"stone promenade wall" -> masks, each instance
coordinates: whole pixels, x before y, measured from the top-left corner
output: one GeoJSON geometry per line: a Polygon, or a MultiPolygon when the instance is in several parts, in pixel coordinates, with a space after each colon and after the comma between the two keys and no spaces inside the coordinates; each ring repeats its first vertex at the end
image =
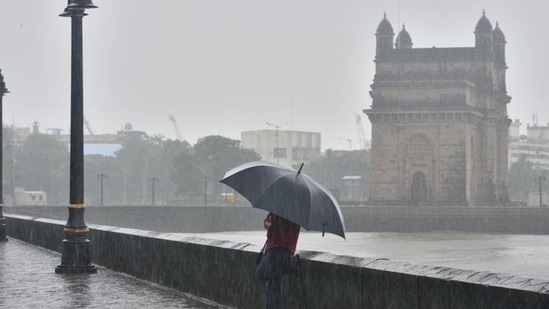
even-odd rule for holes
{"type": "MultiPolygon", "coordinates": [[[[514,234],[549,234],[549,208],[517,207],[399,207],[387,206],[369,207],[347,206],[342,208],[347,232],[406,232],[445,231],[463,231],[514,234]]],[[[185,233],[200,233],[230,231],[263,230],[262,222],[266,212],[249,206],[191,207],[163,206],[88,206],[86,210],[85,218],[87,223],[106,225],[162,232],[185,233]]],[[[66,221],[68,216],[67,206],[4,206],[4,213],[56,219],[66,221]]]]}
{"type": "MultiPolygon", "coordinates": [[[[443,267],[423,266],[381,259],[358,258],[332,255],[327,253],[300,251],[303,261],[303,269],[298,277],[288,276],[284,279],[282,294],[286,296],[284,308],[405,308],[410,309],[421,308],[444,309],[455,308],[549,308],[549,282],[541,280],[487,272],[468,271],[443,267]]],[[[172,234],[89,224],[93,263],[146,280],[202,297],[236,308],[262,308],[262,284],[254,278],[255,257],[260,248],[249,244],[181,236],[172,234]]],[[[8,236],[56,251],[61,253],[64,221],[6,214],[8,236]]]]}

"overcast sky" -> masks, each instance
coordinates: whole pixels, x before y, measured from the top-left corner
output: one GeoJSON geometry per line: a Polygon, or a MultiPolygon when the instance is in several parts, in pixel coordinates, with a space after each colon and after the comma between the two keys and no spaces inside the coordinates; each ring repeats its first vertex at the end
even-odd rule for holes
{"type": "MultiPolygon", "coordinates": [[[[405,24],[415,47],[472,47],[474,43],[474,28],[484,9],[493,26],[498,22],[507,39],[507,88],[512,100],[508,108],[509,118],[521,120],[524,129],[536,113],[539,125],[547,125],[549,118],[546,74],[549,70],[549,36],[547,32],[548,0],[517,1],[513,0],[390,0],[382,1],[344,0],[93,0],[100,7],[89,11],[84,20],[84,100],[85,116],[95,134],[115,133],[127,123],[149,134],[175,138],[174,126],[167,116],[174,115],[183,137],[193,145],[200,136],[220,135],[239,140],[241,131],[271,129],[266,122],[278,125],[289,123],[280,128],[322,133],[322,148],[349,149],[348,139],[357,140],[358,134],[353,114],[371,106],[369,92],[374,75],[375,31],[385,11],[396,32],[405,24]]],[[[66,6],[67,0],[0,0],[0,66],[10,93],[4,97],[3,124],[29,128],[37,120],[43,133],[47,128],[60,128],[65,133],[70,132],[70,19],[57,16],[66,6]]],[[[368,139],[371,133],[368,118],[363,115],[362,120],[368,139]]],[[[353,150],[359,143],[352,142],[353,150]]]]}

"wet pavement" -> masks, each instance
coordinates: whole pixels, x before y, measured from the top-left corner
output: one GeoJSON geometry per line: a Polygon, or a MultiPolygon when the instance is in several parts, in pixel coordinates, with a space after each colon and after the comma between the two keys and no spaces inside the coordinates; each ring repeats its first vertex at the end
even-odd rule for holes
{"type": "MultiPolygon", "coordinates": [[[[54,270],[61,260],[60,254],[10,238],[8,242],[0,242],[0,308],[194,308],[199,309],[228,308],[207,300],[167,288],[98,266],[98,273],[90,275],[63,275],[55,274],[54,270]]],[[[334,254],[376,258],[383,258],[423,265],[442,266],[471,270],[498,272],[527,277],[549,280],[549,235],[514,235],[447,232],[419,233],[346,233],[347,240],[328,234],[323,238],[320,233],[303,231],[300,236],[298,250],[322,251],[334,254]]],[[[265,240],[265,231],[256,232],[239,232],[184,234],[204,238],[227,240],[240,243],[249,243],[261,247],[265,240]]]]}
{"type": "Polygon", "coordinates": [[[201,309],[228,308],[175,290],[169,289],[123,274],[112,271],[98,266],[98,274],[61,275],[54,272],[61,259],[61,254],[24,243],[10,237],[8,242],[0,242],[0,308],[131,308],[182,308],[201,309]]]}

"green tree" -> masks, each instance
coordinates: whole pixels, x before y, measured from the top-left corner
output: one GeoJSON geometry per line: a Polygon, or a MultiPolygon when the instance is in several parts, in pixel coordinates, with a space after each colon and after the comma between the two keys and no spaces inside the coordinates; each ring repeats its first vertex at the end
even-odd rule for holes
{"type": "Polygon", "coordinates": [[[68,170],[64,170],[64,163],[69,162],[69,153],[66,145],[57,140],[54,136],[43,134],[32,134],[21,144],[21,149],[20,156],[16,158],[17,162],[16,167],[21,173],[21,178],[16,178],[15,187],[22,187],[28,190],[41,190],[47,193],[55,196],[55,192],[58,188],[58,184],[53,183],[54,175],[65,171],[68,176],[68,170]]]}
{"type": "Polygon", "coordinates": [[[201,171],[203,179],[205,177],[207,185],[207,194],[217,196],[225,190],[218,181],[224,176],[225,172],[236,166],[246,162],[259,160],[260,156],[254,151],[240,148],[240,141],[231,139],[221,136],[208,136],[201,139],[193,146],[193,155],[199,170],[201,171]]]}
{"type": "Polygon", "coordinates": [[[105,156],[98,154],[93,154],[89,155],[85,155],[84,160],[85,170],[84,174],[85,180],[85,200],[87,205],[101,205],[101,182],[103,182],[103,197],[104,205],[115,205],[121,203],[121,197],[119,193],[122,188],[122,182],[120,166],[118,165],[115,157],[109,156],[105,156]]]}
{"type": "Polygon", "coordinates": [[[48,205],[68,205],[69,201],[69,196],[70,182],[69,178],[70,166],[70,159],[64,162],[56,169],[52,175],[52,179],[53,185],[51,191],[52,192],[48,192],[48,205]]]}
{"type": "Polygon", "coordinates": [[[202,196],[203,192],[203,183],[204,175],[200,169],[193,153],[192,147],[187,143],[186,147],[174,159],[174,167],[171,176],[171,180],[175,185],[175,189],[174,193],[176,196],[194,198],[202,196]]]}
{"type": "Polygon", "coordinates": [[[11,127],[3,127],[3,145],[2,152],[3,174],[3,187],[4,189],[3,194],[9,196],[8,200],[12,200],[10,199],[13,198],[16,178],[20,178],[20,174],[17,176],[15,167],[16,165],[16,157],[18,157],[21,150],[20,145],[17,145],[14,138],[13,131],[11,127]]]}
{"type": "Polygon", "coordinates": [[[143,133],[137,133],[133,134],[129,134],[126,140],[122,143],[122,147],[116,154],[116,161],[118,165],[113,176],[116,181],[121,184],[120,189],[122,203],[135,204],[146,204],[152,202],[152,181],[154,181],[155,187],[155,204],[168,203],[169,198],[176,192],[181,192],[178,184],[173,181],[176,168],[175,160],[182,154],[191,149],[191,146],[186,142],[166,140],[160,135],[150,137],[143,133]]]}
{"type": "Polygon", "coordinates": [[[155,163],[154,154],[158,152],[154,147],[160,147],[161,138],[151,138],[144,133],[140,132],[130,132],[122,144],[122,148],[116,153],[116,158],[120,167],[120,171],[121,175],[118,175],[123,182],[121,196],[124,203],[131,204],[146,204],[146,196],[148,180],[152,177],[153,171],[152,167],[155,163]]]}
{"type": "Polygon", "coordinates": [[[535,190],[535,186],[536,184],[535,180],[539,172],[535,170],[532,161],[527,160],[526,156],[521,156],[517,162],[512,163],[509,169],[508,173],[509,183],[508,190],[511,201],[520,202],[528,202],[528,197],[529,193],[535,190]]]}
{"type": "Polygon", "coordinates": [[[171,140],[166,140],[162,145],[158,163],[158,177],[161,179],[158,187],[158,191],[165,200],[165,204],[171,204],[178,190],[177,184],[173,181],[177,169],[176,160],[181,154],[187,152],[191,149],[191,145],[187,141],[171,140]]]}

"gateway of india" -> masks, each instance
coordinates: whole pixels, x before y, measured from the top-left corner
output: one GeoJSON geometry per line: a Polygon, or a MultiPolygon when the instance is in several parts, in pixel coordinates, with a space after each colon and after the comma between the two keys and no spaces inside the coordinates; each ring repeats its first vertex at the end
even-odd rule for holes
{"type": "Polygon", "coordinates": [[[475,46],[454,48],[413,48],[411,37],[404,26],[395,40],[392,26],[385,16],[377,28],[376,35],[375,77],[371,89],[372,104],[370,109],[364,110],[372,124],[372,178],[369,205],[421,205],[460,206],[506,205],[509,201],[507,192],[508,146],[508,132],[511,121],[507,114],[507,105],[512,98],[507,95],[506,84],[505,37],[497,23],[494,29],[484,12],[475,27],[475,46]]]}

